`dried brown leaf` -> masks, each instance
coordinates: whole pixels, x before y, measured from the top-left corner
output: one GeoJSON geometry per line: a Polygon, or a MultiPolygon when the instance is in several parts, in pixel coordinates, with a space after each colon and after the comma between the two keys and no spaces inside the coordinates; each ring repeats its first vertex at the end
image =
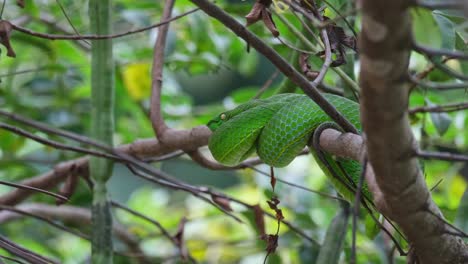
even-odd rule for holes
{"type": "Polygon", "coordinates": [[[229,212],[231,212],[233,211],[230,205],[230,200],[224,197],[212,194],[211,197],[213,201],[214,202],[218,205],[225,210],[229,212]]]}
{"type": "MultiPolygon", "coordinates": [[[[336,54],[337,58],[331,63],[330,67],[336,67],[342,65],[346,63],[345,56],[345,46],[357,52],[357,39],[353,36],[347,36],[343,28],[339,26],[334,23],[329,23],[325,28],[328,36],[330,45],[332,52],[336,54]]],[[[325,22],[330,22],[330,18],[323,16],[325,22]]]]}
{"type": "Polygon", "coordinates": [[[268,9],[264,9],[262,12],[262,19],[267,28],[268,28],[275,38],[279,36],[279,32],[273,20],[270,12],[268,9]]]}
{"type": "Polygon", "coordinates": [[[180,250],[183,259],[188,259],[188,256],[184,241],[183,236],[184,236],[184,232],[186,221],[187,223],[187,219],[184,215],[184,217],[182,217],[179,223],[177,232],[176,233],[174,236],[175,241],[178,247],[179,247],[179,252],[180,250]]]}
{"type": "Polygon", "coordinates": [[[254,215],[255,223],[257,227],[258,231],[261,236],[264,236],[266,232],[265,231],[264,213],[259,204],[253,206],[254,215]]]}
{"type": "Polygon", "coordinates": [[[246,26],[252,25],[253,24],[260,20],[262,16],[262,11],[265,7],[264,5],[258,2],[256,2],[253,6],[251,10],[245,17],[247,21],[246,26]]]}
{"type": "Polygon", "coordinates": [[[277,234],[273,235],[272,234],[263,235],[261,239],[265,241],[267,244],[266,250],[268,254],[274,253],[276,250],[278,246],[278,240],[279,236],[277,234]]]}
{"type": "Polygon", "coordinates": [[[274,168],[272,167],[270,167],[270,183],[272,187],[273,193],[276,185],[276,180],[274,172],[274,168]]]}
{"type": "Polygon", "coordinates": [[[280,221],[284,219],[284,214],[283,216],[282,210],[277,207],[280,202],[280,200],[276,197],[272,197],[271,199],[267,201],[268,204],[271,209],[275,211],[275,216],[278,221],[280,221]]]}
{"type": "MultiPolygon", "coordinates": [[[[78,184],[79,177],[78,176],[76,173],[71,173],[67,178],[65,181],[65,182],[59,191],[59,194],[69,199],[75,191],[78,184]]],[[[62,199],[56,199],[56,203],[57,205],[61,205],[68,202],[62,199]]]]}
{"type": "Polygon", "coordinates": [[[10,35],[12,30],[12,26],[10,22],[5,20],[0,20],[0,44],[4,45],[7,50],[7,56],[12,57],[16,57],[16,55],[13,49],[10,44],[10,35]]]}
{"type": "Polygon", "coordinates": [[[315,78],[319,75],[319,71],[314,71],[311,66],[308,62],[309,55],[305,53],[300,53],[299,58],[299,65],[302,72],[308,79],[309,80],[315,80],[315,78]]]}
{"type": "Polygon", "coordinates": [[[16,2],[18,3],[16,4],[22,8],[26,7],[25,6],[25,4],[24,0],[17,0],[16,2]]]}
{"type": "Polygon", "coordinates": [[[246,26],[249,26],[261,20],[262,20],[265,25],[268,29],[275,37],[279,37],[279,32],[272,18],[271,13],[268,9],[271,3],[271,0],[258,0],[252,7],[251,11],[245,16],[245,17],[247,21],[246,26]]]}
{"type": "Polygon", "coordinates": [[[177,232],[176,233],[174,236],[179,246],[182,245],[183,241],[183,237],[185,225],[187,221],[186,217],[182,217],[179,223],[177,232]]]}

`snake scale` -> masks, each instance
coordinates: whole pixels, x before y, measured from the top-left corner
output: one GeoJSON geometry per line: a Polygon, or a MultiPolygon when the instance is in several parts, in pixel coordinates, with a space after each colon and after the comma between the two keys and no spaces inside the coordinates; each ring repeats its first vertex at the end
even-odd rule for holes
{"type": "MultiPolygon", "coordinates": [[[[278,94],[266,99],[256,99],[240,105],[234,109],[222,113],[210,121],[207,125],[213,132],[209,142],[209,148],[214,158],[220,163],[232,166],[238,164],[256,152],[260,159],[265,163],[273,167],[283,167],[288,165],[309,143],[315,129],[321,125],[332,121],[323,110],[306,95],[298,94],[278,94]]],[[[311,152],[326,175],[340,194],[349,201],[353,199],[359,177],[361,173],[361,165],[355,161],[341,158],[335,159],[330,155],[325,153],[319,156],[318,151],[310,147],[311,152]],[[325,161],[319,157],[325,157],[325,161]]],[[[359,107],[357,103],[343,97],[324,93],[324,97],[361,132],[361,125],[359,117],[359,107]]],[[[366,185],[364,185],[362,191],[366,198],[371,200],[371,195],[366,185]]]]}

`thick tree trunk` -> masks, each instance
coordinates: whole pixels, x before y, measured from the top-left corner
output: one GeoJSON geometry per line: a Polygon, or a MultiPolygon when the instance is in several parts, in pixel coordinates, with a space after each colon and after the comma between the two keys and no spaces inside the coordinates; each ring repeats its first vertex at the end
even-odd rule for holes
{"type": "Polygon", "coordinates": [[[361,110],[364,131],[367,138],[367,151],[369,160],[374,170],[377,183],[383,195],[381,200],[376,201],[379,209],[397,223],[408,238],[420,263],[432,263],[436,264],[451,263],[468,263],[468,249],[461,238],[450,234],[451,228],[442,221],[442,215],[438,207],[434,203],[424,180],[417,158],[413,155],[417,146],[410,127],[407,110],[408,100],[408,84],[407,79],[408,65],[411,48],[411,20],[408,8],[409,2],[401,0],[394,1],[374,0],[362,0],[362,31],[360,37],[360,58],[361,64],[360,83],[362,90],[361,110]]]}

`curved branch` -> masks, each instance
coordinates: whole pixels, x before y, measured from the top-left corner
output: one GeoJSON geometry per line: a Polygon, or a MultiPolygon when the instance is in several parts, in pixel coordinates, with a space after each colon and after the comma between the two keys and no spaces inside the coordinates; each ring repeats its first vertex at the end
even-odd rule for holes
{"type": "MultiPolygon", "coordinates": [[[[164,121],[162,116],[161,105],[161,100],[162,80],[163,76],[164,54],[169,26],[169,24],[165,24],[159,28],[158,35],[154,47],[153,62],[151,75],[152,79],[151,88],[151,100],[150,117],[153,129],[157,138],[161,141],[163,141],[163,137],[165,133],[168,128],[164,121]]],[[[170,18],[174,4],[174,0],[168,0],[165,2],[163,14],[161,19],[166,20],[170,18]]]]}

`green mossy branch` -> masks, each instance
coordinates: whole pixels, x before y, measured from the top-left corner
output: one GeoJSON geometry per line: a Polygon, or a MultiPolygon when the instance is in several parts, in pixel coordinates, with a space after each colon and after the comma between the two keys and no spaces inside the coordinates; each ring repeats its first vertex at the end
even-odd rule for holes
{"type": "MultiPolygon", "coordinates": [[[[112,39],[104,40],[92,40],[92,60],[91,76],[92,96],[91,101],[92,105],[91,114],[92,121],[91,132],[91,137],[109,146],[113,146],[113,141],[114,119],[113,115],[114,103],[114,65],[112,53],[112,39]]],[[[112,171],[112,162],[106,159],[92,157],[90,164],[90,174],[94,183],[93,194],[92,217],[92,263],[113,263],[112,228],[112,220],[106,185],[107,180],[111,177],[112,171]]],[[[89,0],[89,13],[92,33],[99,35],[107,35],[111,33],[111,0],[89,0]]]]}

